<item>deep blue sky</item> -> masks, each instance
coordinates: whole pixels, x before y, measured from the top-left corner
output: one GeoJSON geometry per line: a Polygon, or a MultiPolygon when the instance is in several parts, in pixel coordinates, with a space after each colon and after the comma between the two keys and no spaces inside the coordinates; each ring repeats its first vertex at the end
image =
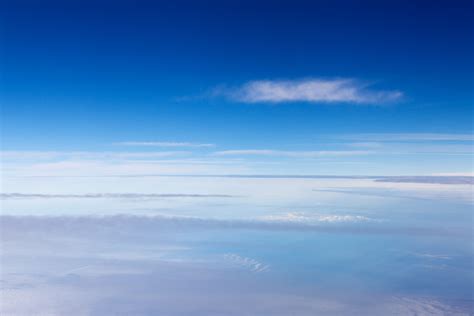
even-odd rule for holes
{"type": "Polygon", "coordinates": [[[224,149],[292,149],[301,143],[305,150],[321,149],[320,143],[335,135],[347,135],[365,133],[415,133],[468,134],[472,132],[473,1],[200,1],[173,1],[157,3],[152,1],[3,1],[1,6],[2,34],[2,85],[1,89],[3,148],[7,150],[102,150],[111,143],[125,141],[174,141],[214,143],[224,149]],[[211,95],[217,86],[238,87],[252,80],[300,80],[307,78],[337,79],[348,78],[371,83],[370,88],[377,91],[401,91],[402,99],[386,104],[320,103],[316,102],[248,103],[211,95]]]}

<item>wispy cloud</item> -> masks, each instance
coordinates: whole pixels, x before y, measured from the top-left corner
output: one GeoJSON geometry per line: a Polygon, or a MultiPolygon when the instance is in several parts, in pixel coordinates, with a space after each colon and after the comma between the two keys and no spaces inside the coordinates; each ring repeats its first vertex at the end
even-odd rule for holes
{"type": "Polygon", "coordinates": [[[382,104],[397,101],[403,97],[403,93],[399,91],[380,91],[370,89],[369,84],[353,79],[313,79],[285,80],[259,80],[247,82],[241,86],[233,88],[216,88],[213,94],[227,97],[234,101],[248,103],[272,103],[295,102],[328,103],[346,103],[369,104],[382,104]]]}
{"type": "Polygon", "coordinates": [[[339,215],[335,214],[310,214],[298,212],[292,212],[284,214],[263,216],[264,220],[280,222],[305,223],[303,224],[329,223],[350,223],[359,222],[374,221],[374,219],[369,218],[365,216],[359,215],[351,215],[343,214],[339,215]]]}
{"type": "Polygon", "coordinates": [[[252,272],[257,272],[255,273],[262,272],[268,270],[269,266],[260,262],[257,260],[252,258],[240,256],[241,255],[229,253],[231,254],[225,254],[224,257],[234,263],[238,265],[248,269],[252,272]]]}
{"type": "Polygon", "coordinates": [[[412,254],[418,257],[430,259],[446,260],[450,260],[453,259],[452,256],[445,255],[441,254],[420,253],[414,253],[412,254]]]}
{"type": "Polygon", "coordinates": [[[441,197],[439,195],[430,198],[425,196],[420,196],[420,192],[405,191],[401,190],[389,189],[365,188],[353,188],[349,189],[333,188],[326,188],[322,189],[313,189],[313,192],[332,193],[353,195],[373,197],[380,197],[385,199],[389,198],[398,199],[406,199],[423,200],[438,199],[441,197]]]}
{"type": "Polygon", "coordinates": [[[377,142],[355,142],[350,144],[349,145],[349,146],[359,148],[373,148],[373,149],[382,147],[382,144],[377,142]]]}
{"type": "Polygon", "coordinates": [[[38,199],[53,199],[58,198],[62,199],[77,198],[84,199],[82,198],[93,199],[107,198],[130,199],[145,199],[168,198],[222,198],[235,197],[234,195],[218,194],[197,194],[193,193],[175,194],[167,194],[145,193],[101,193],[79,194],[50,194],[18,193],[0,193],[0,199],[27,199],[31,198],[38,199]]]}
{"type": "Polygon", "coordinates": [[[474,184],[474,177],[470,176],[394,176],[390,177],[381,177],[374,181],[381,182],[406,183],[417,183],[438,184],[470,184],[470,185],[474,184]]]}
{"type": "Polygon", "coordinates": [[[207,143],[203,143],[181,142],[166,142],[144,141],[125,141],[127,142],[122,142],[114,143],[114,145],[125,146],[132,146],[155,147],[179,147],[198,148],[202,148],[215,147],[215,144],[207,143]]]}
{"type": "Polygon", "coordinates": [[[349,151],[285,151],[279,150],[257,149],[249,149],[247,150],[232,150],[218,151],[213,154],[215,155],[224,156],[247,155],[272,156],[286,157],[299,158],[307,158],[330,157],[345,156],[364,155],[371,154],[371,151],[362,150],[356,151],[357,150],[349,151]]]}
{"type": "Polygon", "coordinates": [[[458,134],[436,133],[364,133],[358,134],[346,135],[338,136],[337,138],[349,140],[355,140],[367,142],[412,142],[435,141],[474,141],[474,134],[458,134]]]}
{"type": "Polygon", "coordinates": [[[187,151],[166,151],[144,152],[115,152],[111,151],[107,152],[79,151],[72,151],[68,152],[58,151],[0,151],[0,158],[4,159],[19,160],[35,160],[72,159],[92,159],[90,160],[101,159],[150,159],[167,157],[178,156],[189,154],[187,151]]]}

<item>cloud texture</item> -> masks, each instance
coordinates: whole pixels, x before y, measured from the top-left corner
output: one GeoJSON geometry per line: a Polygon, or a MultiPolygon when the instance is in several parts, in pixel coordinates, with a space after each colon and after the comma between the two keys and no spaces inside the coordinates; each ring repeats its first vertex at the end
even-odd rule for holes
{"type": "Polygon", "coordinates": [[[314,79],[287,80],[258,80],[248,82],[239,87],[228,89],[216,89],[214,94],[226,96],[234,101],[248,103],[280,103],[299,102],[322,103],[345,103],[368,104],[383,104],[391,102],[398,101],[403,97],[403,93],[399,91],[372,90],[368,85],[353,79],[314,79]]]}

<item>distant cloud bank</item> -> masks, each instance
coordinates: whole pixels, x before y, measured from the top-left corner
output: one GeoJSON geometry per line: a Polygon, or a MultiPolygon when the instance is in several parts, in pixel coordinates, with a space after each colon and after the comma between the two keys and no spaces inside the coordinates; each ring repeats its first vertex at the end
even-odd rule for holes
{"type": "Polygon", "coordinates": [[[227,97],[234,101],[248,103],[273,103],[296,102],[325,103],[346,103],[369,104],[383,104],[398,101],[403,97],[403,93],[395,90],[393,91],[374,90],[370,89],[369,85],[353,79],[301,79],[297,80],[258,80],[248,82],[238,87],[228,89],[222,88],[218,88],[214,90],[214,95],[219,95],[227,97]]]}

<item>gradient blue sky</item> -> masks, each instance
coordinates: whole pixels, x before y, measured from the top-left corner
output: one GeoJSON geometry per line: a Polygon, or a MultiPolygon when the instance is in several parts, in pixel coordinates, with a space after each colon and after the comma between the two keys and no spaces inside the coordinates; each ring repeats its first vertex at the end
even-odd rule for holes
{"type": "Polygon", "coordinates": [[[259,173],[431,174],[440,173],[466,174],[472,170],[472,88],[473,52],[472,1],[293,1],[289,2],[271,1],[218,1],[157,3],[152,1],[2,1],[2,8],[2,145],[3,151],[27,152],[144,152],[169,151],[170,146],[116,145],[125,142],[178,142],[216,145],[212,147],[183,146],[194,158],[205,159],[211,157],[232,158],[261,163],[288,160],[293,167],[253,168],[248,172],[259,173]],[[308,99],[309,92],[343,81],[348,90],[330,90],[322,98],[308,99]],[[330,167],[314,167],[322,157],[338,160],[330,167]],[[262,79],[274,86],[260,97],[262,79]],[[293,100],[281,99],[281,88],[285,95],[297,93],[293,100]],[[354,164],[341,169],[340,164],[354,164]]]}

